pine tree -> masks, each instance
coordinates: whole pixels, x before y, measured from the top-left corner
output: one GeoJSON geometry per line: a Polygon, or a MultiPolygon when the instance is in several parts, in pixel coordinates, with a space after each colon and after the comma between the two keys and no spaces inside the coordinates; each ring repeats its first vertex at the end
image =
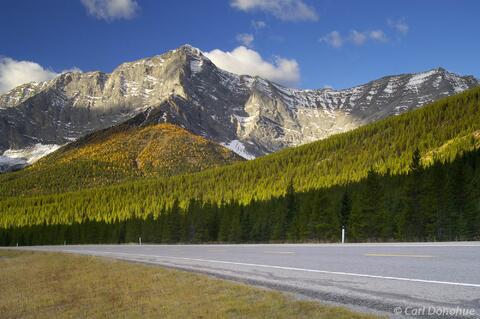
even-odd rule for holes
{"type": "Polygon", "coordinates": [[[171,208],[167,216],[167,227],[165,231],[166,233],[166,241],[168,242],[175,243],[180,241],[181,235],[181,216],[180,212],[179,203],[177,199],[175,199],[171,208]]]}
{"type": "Polygon", "coordinates": [[[295,194],[295,190],[293,180],[290,181],[287,187],[285,198],[285,219],[283,229],[284,234],[281,235],[284,239],[288,232],[292,233],[294,227],[293,222],[295,217],[298,212],[298,208],[296,199],[295,194]]]}
{"type": "Polygon", "coordinates": [[[346,227],[348,224],[352,208],[352,202],[349,194],[347,190],[343,194],[341,201],[339,213],[339,220],[342,226],[346,227]]]}
{"type": "Polygon", "coordinates": [[[422,177],[423,169],[421,163],[421,157],[420,152],[417,147],[413,153],[411,163],[409,166],[409,177],[407,180],[405,195],[405,202],[404,224],[403,228],[405,238],[420,240],[424,238],[424,223],[425,225],[424,214],[421,207],[422,197],[422,177]]]}
{"type": "Polygon", "coordinates": [[[363,189],[360,195],[360,199],[357,205],[356,209],[352,209],[352,216],[350,226],[352,237],[358,240],[362,240],[379,239],[382,232],[382,228],[386,219],[383,207],[383,198],[384,196],[382,187],[380,183],[380,176],[372,167],[368,173],[366,178],[363,183],[362,187],[363,189]]]}

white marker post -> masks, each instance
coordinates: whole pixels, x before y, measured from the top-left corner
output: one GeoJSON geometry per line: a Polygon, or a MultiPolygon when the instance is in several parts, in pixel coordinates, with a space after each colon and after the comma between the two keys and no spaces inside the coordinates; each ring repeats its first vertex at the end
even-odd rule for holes
{"type": "Polygon", "coordinates": [[[141,237],[139,237],[139,245],[142,245],[141,237]]]}
{"type": "Polygon", "coordinates": [[[342,244],[346,243],[345,242],[345,228],[346,227],[342,226],[342,232],[341,236],[342,244]]]}

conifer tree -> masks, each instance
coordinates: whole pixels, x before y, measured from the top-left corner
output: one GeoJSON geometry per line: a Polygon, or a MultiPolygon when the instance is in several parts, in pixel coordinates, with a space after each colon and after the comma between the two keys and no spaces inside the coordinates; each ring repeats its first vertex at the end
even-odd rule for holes
{"type": "Polygon", "coordinates": [[[421,163],[421,157],[420,152],[417,147],[413,153],[411,162],[409,166],[409,175],[412,177],[407,180],[405,195],[404,231],[405,236],[408,238],[420,240],[424,238],[424,223],[425,225],[424,214],[421,205],[423,188],[422,185],[422,177],[423,169],[421,163]]]}
{"type": "Polygon", "coordinates": [[[350,196],[347,190],[343,194],[340,205],[339,215],[339,219],[342,226],[345,227],[349,224],[348,223],[352,208],[352,204],[350,196]]]}

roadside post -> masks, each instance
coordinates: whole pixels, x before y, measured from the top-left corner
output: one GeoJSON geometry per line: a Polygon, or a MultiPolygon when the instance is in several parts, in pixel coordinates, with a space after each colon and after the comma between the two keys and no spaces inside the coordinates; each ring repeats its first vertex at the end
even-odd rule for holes
{"type": "Polygon", "coordinates": [[[341,241],[343,245],[345,242],[345,226],[342,226],[341,241]]]}

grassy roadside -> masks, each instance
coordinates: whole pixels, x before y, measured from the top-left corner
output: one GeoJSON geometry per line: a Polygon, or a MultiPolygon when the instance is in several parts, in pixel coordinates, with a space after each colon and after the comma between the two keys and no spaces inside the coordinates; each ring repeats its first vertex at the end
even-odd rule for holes
{"type": "Polygon", "coordinates": [[[267,291],[243,285],[215,279],[206,276],[168,269],[93,257],[51,253],[40,253],[0,250],[0,318],[206,318],[359,318],[378,318],[370,315],[357,314],[341,308],[321,305],[315,302],[299,301],[277,292],[267,291]]]}

